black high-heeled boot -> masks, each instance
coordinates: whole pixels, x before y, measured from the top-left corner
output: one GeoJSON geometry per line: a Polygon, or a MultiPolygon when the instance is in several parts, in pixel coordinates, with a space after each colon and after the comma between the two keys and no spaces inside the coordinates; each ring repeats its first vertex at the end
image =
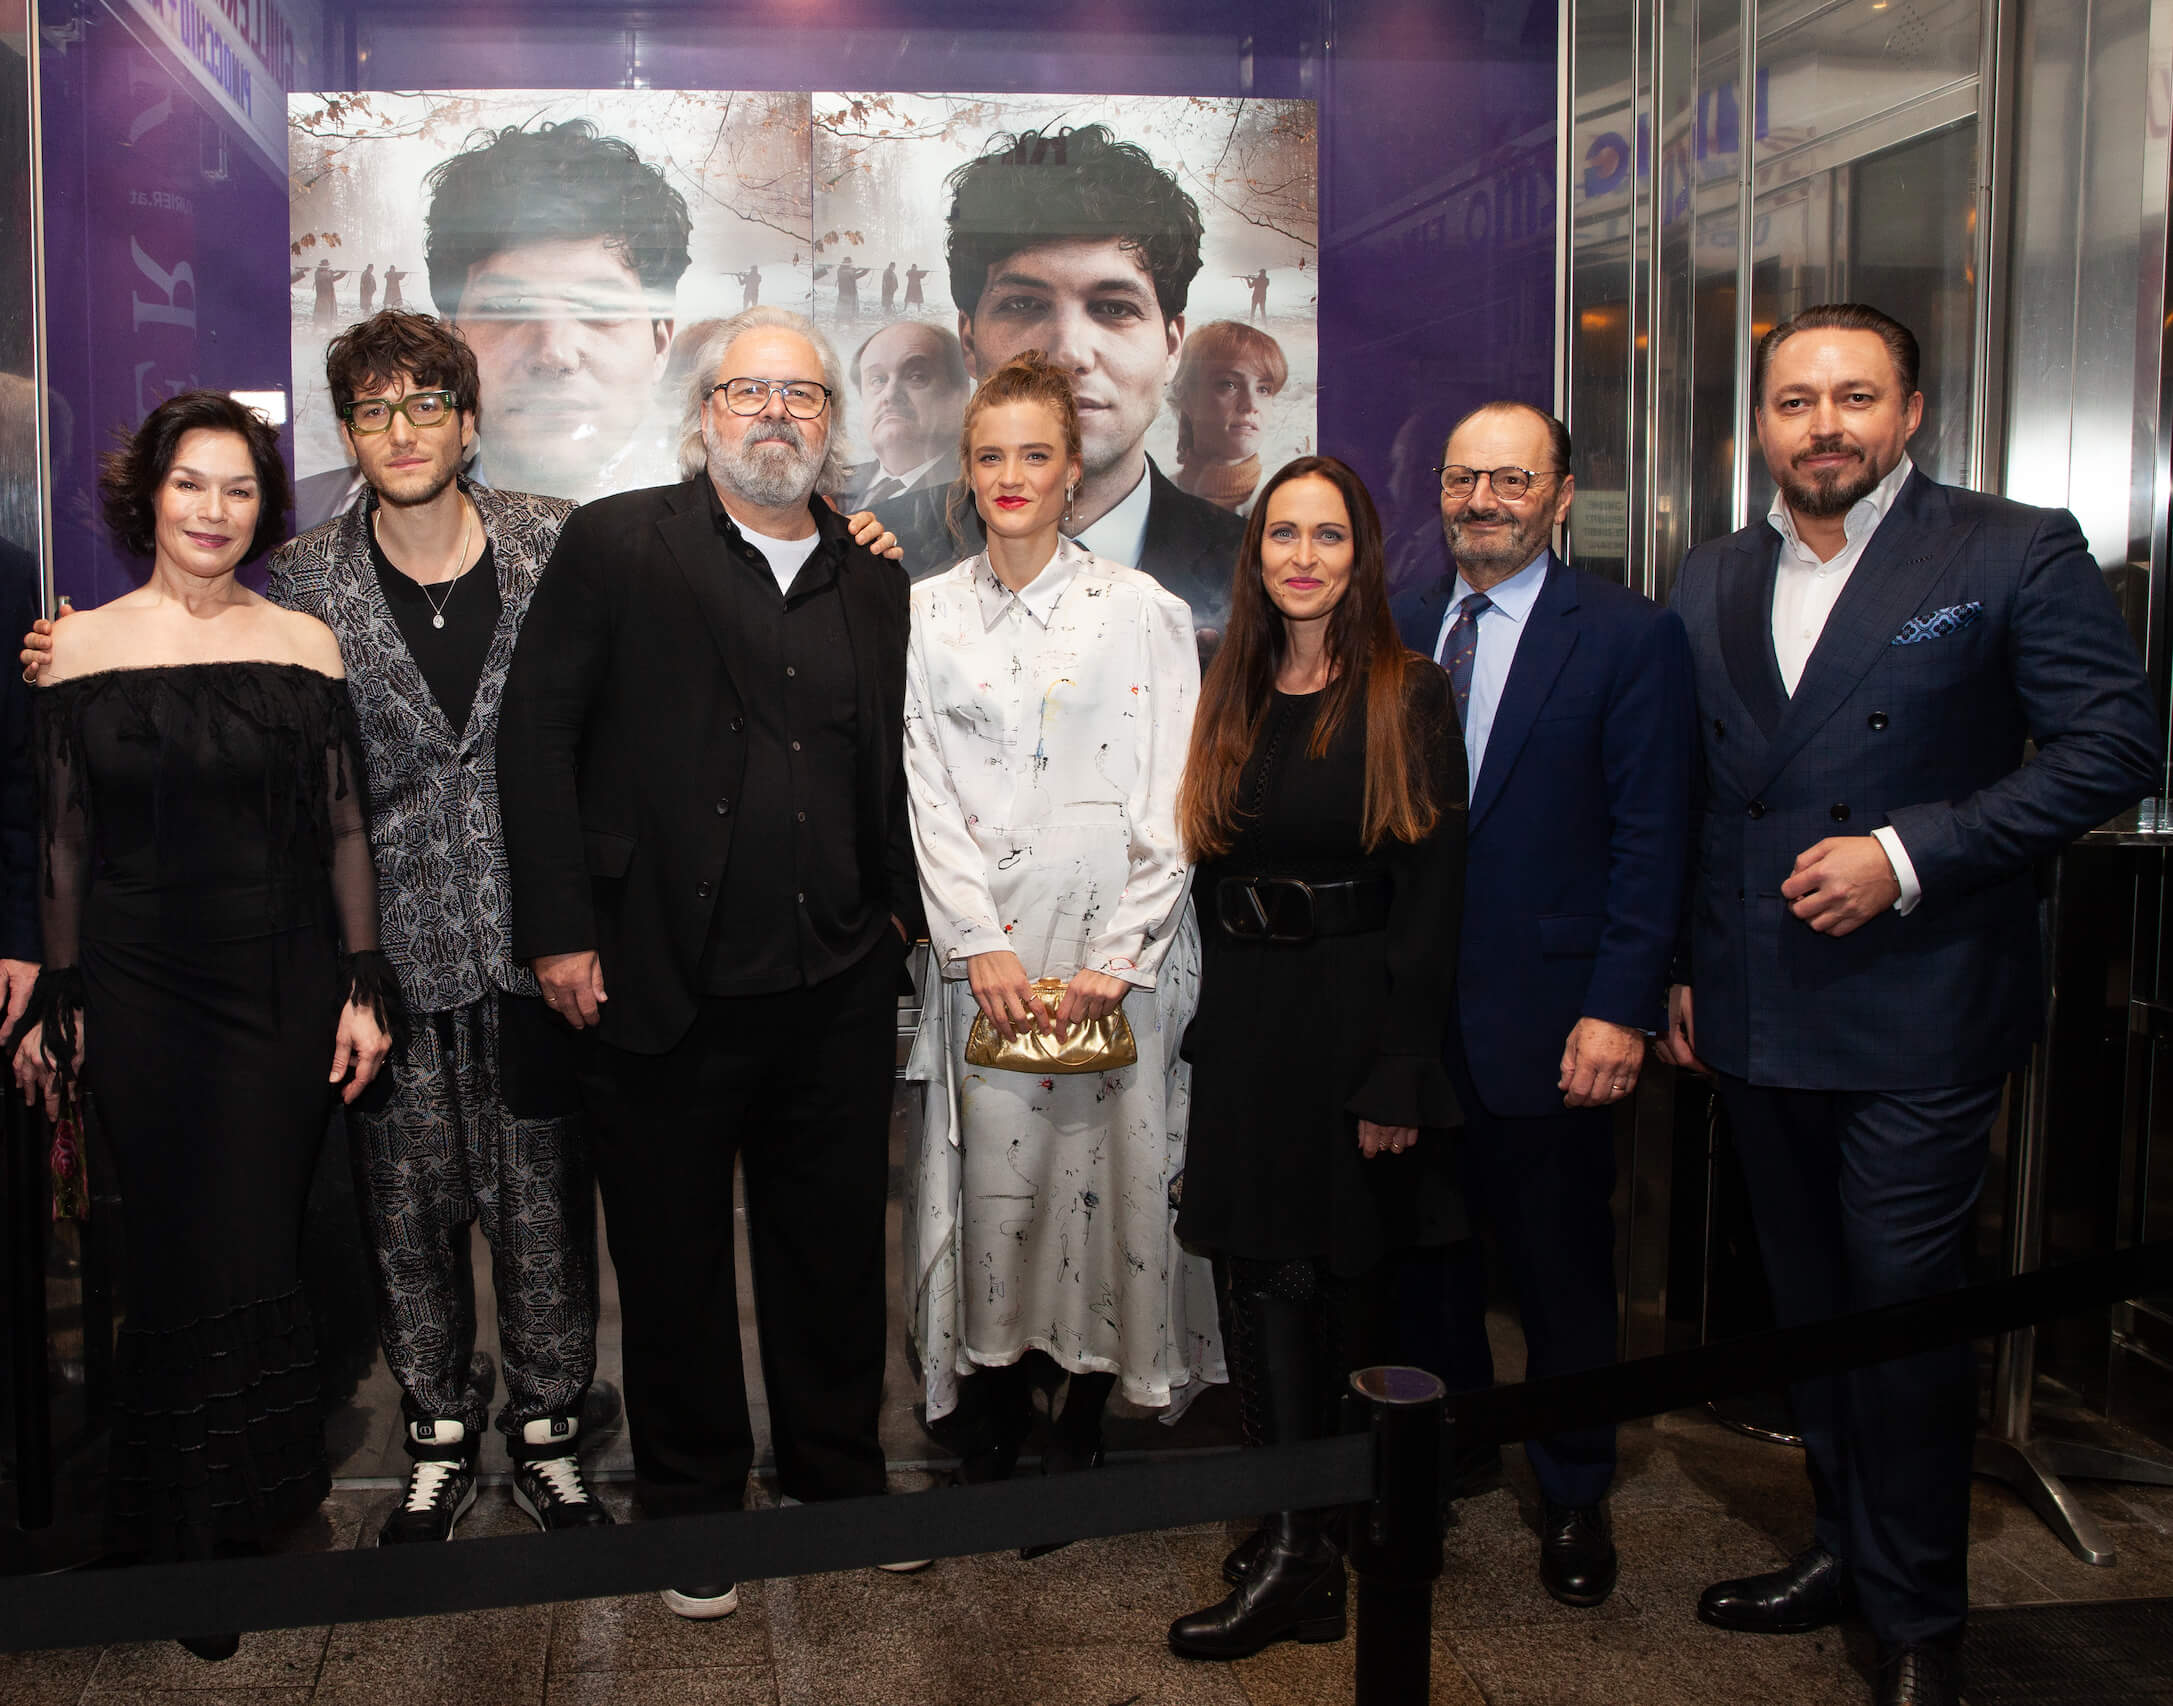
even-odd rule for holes
{"type": "MultiPolygon", "coordinates": [[[[1044,1475],[1065,1474],[1100,1468],[1104,1461],[1102,1415],[1117,1378],[1111,1373],[1074,1374],[1070,1376],[1061,1415],[1053,1421],[1040,1463],[1044,1475]]],[[[1030,1561],[1072,1544],[1068,1539],[1031,1544],[1020,1549],[1020,1559],[1030,1561]]]]}
{"type": "Polygon", "coordinates": [[[1007,1480],[1014,1471],[1023,1445],[1030,1432],[1033,1417],[1031,1372],[1023,1360],[1010,1365],[983,1368],[966,1380],[960,1408],[966,1412],[964,1432],[966,1443],[957,1475],[964,1485],[1007,1480]]]}
{"type": "MultiPolygon", "coordinates": [[[[1341,1553],[1331,1537],[1332,1517],[1317,1512],[1281,1512],[1270,1518],[1262,1534],[1234,1551],[1224,1566],[1241,1574],[1225,1600],[1173,1622],[1168,1637],[1172,1652],[1184,1657],[1221,1660],[1248,1656],[1283,1638],[1320,1642],[1341,1640],[1347,1631],[1345,1575],[1341,1553]]],[[[1234,1334],[1249,1351],[1256,1405],[1268,1443],[1285,1444],[1321,1436],[1323,1424],[1322,1379],[1324,1330],[1317,1276],[1295,1264],[1277,1264],[1232,1284],[1234,1334]]]]}

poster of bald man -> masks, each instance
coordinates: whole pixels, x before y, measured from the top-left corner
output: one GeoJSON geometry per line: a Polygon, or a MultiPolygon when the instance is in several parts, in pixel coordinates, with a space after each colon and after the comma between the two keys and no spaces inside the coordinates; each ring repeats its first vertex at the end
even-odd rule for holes
{"type": "Polygon", "coordinates": [[[579,499],[676,480],[681,386],[673,355],[697,347],[704,324],[763,300],[804,308],[812,282],[808,102],[804,93],[607,90],[300,95],[289,98],[291,272],[298,526],[339,513],[360,493],[321,376],[328,341],[376,309],[417,309],[450,320],[476,353],[480,377],[479,441],[469,476],[490,485],[579,499]]]}
{"type": "Polygon", "coordinates": [[[1245,509],[1268,472],[1316,446],[1317,310],[1317,126],[1313,102],[1227,98],[815,92],[812,98],[814,312],[847,359],[867,460],[859,494],[897,527],[916,575],[945,568],[962,542],[929,534],[936,498],[925,489],[955,475],[959,413],[974,381],[1023,349],[1040,348],[1071,373],[1080,408],[1086,475],[1073,514],[1081,541],[1105,557],[1143,568],[1194,604],[1197,618],[1223,601],[1245,509]]]}

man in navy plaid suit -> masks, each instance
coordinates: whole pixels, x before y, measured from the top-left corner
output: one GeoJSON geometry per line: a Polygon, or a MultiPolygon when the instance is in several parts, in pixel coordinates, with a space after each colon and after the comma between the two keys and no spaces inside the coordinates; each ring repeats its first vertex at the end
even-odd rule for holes
{"type": "MultiPolygon", "coordinates": [[[[2161,758],[2158,718],[2142,667],[2073,516],[1939,485],[1913,469],[1905,450],[1922,417],[1916,338],[1876,308],[1842,305],[1809,308],[1767,333],[1756,354],[1754,426],[1778,492],[1767,520],[1689,553],[1673,600],[1691,641],[1703,759],[1684,959],[1661,1052],[1678,1065],[1715,1072],[1739,1148],[1778,1314],[1785,1325],[1900,1302],[1965,1285],[1964,1244],[2007,1074],[2025,1062],[2043,1016],[2034,865],[2153,789],[2161,758]]],[[[1771,1633],[1805,1632],[1859,1609],[1879,1642],[1881,1706],[1941,1706],[1959,1697],[1955,1653],[1965,1615],[1970,1460],[1977,1405],[1970,1349],[1957,1345],[1793,1389],[1816,1501],[1816,1543],[1779,1572],[1708,1588],[1699,1615],[1720,1627],[1771,1633]]]]}

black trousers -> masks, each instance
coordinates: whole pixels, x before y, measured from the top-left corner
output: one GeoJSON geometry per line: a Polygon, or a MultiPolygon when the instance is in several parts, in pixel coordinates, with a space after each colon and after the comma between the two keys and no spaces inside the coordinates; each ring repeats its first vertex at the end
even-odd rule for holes
{"type": "Polygon", "coordinates": [[[877,1433],[885,1352],[885,1221],[888,1122],[895,1067],[897,944],[889,934],[858,966],[823,983],[776,995],[706,999],[690,1031],[665,1055],[642,1055],[592,1043],[581,1077],[621,1303],[626,1407],[640,1500],[650,1517],[740,1508],[753,1459],[735,1278],[732,1188],[734,1157],[742,1163],[761,1360],[782,1491],[805,1501],[883,1492],[886,1464],[877,1433]]]}
{"type": "MultiPolygon", "coordinates": [[[[1966,1285],[1965,1244],[2005,1080],[1910,1092],[1856,1093],[1761,1088],[1724,1075],[1718,1079],[1746,1177],[1759,1243],[1780,1324],[1789,1325],[1921,1298],[1966,1285]]],[[[1947,1640],[1959,1635],[1967,1607],[1967,1540],[1976,1397],[1973,1347],[1963,1344],[1791,1386],[1798,1426],[1806,1441],[1820,1543],[1851,1566],[1866,1619],[1879,1639],[1899,1645],[1947,1640]]]]}
{"type": "MultiPolygon", "coordinates": [[[[1460,1176],[1472,1220],[1490,1226],[1520,1312],[1530,1379],[1608,1366],[1617,1358],[1618,1334],[1612,1207],[1616,1170],[1612,1109],[1581,1109],[1534,1117],[1505,1117],[1488,1112],[1472,1082],[1459,1039],[1452,1038],[1444,1058],[1466,1119],[1459,1143],[1460,1176]]],[[[1408,1356],[1441,1377],[1451,1392],[1487,1389],[1495,1371],[1486,1329],[1487,1273],[1483,1246],[1473,1238],[1441,1252],[1417,1252],[1404,1259],[1400,1309],[1408,1356]]],[[[1586,1506],[1606,1498],[1616,1470],[1616,1430],[1604,1426],[1543,1436],[1527,1442],[1527,1458],[1545,1498],[1563,1505],[1586,1506]]]]}

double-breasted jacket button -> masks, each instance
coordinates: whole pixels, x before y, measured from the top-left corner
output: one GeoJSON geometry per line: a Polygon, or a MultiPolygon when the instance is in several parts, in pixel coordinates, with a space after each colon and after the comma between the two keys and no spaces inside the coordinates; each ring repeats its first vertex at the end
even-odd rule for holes
{"type": "Polygon", "coordinates": [[[719,798],[715,805],[715,810],[718,816],[728,816],[731,808],[729,798],[719,798]]]}
{"type": "Polygon", "coordinates": [[[1874,732],[1883,732],[1889,725],[1890,720],[1888,715],[1882,711],[1874,711],[1867,717],[1867,726],[1874,732]]]}
{"type": "Polygon", "coordinates": [[[1836,822],[1846,822],[1850,818],[1851,809],[1847,803],[1838,803],[1830,807],[1829,815],[1836,822]]]}
{"type": "Polygon", "coordinates": [[[702,881],[697,886],[697,898],[707,899],[712,894],[712,884],[707,881],[702,881]]]}
{"type": "Polygon", "coordinates": [[[1762,801],[1754,800],[1747,805],[1747,815],[1754,820],[1762,819],[1768,809],[1762,801]]]}

